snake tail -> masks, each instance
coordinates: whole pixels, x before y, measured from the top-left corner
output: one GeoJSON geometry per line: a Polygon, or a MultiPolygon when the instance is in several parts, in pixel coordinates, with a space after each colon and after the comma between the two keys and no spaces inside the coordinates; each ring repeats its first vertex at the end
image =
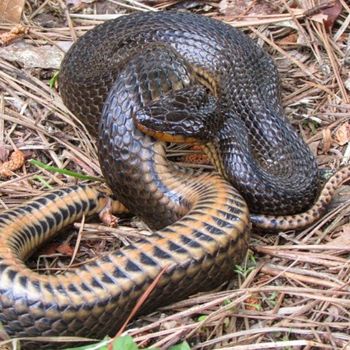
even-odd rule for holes
{"type": "Polygon", "coordinates": [[[312,207],[303,213],[292,215],[279,216],[269,215],[250,214],[250,220],[255,227],[266,230],[279,231],[283,231],[297,229],[301,229],[311,225],[319,219],[325,212],[328,206],[331,202],[337,189],[346,181],[350,179],[350,166],[345,166],[337,171],[334,175],[331,176],[322,189],[316,201],[312,206],[312,207]]]}

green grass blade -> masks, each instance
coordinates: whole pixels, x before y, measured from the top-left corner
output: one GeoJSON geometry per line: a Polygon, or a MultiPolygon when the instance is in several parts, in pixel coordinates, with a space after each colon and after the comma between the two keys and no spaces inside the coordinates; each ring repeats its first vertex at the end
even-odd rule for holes
{"type": "Polygon", "coordinates": [[[51,172],[58,173],[77,178],[81,180],[88,180],[95,181],[104,182],[103,178],[86,175],[74,172],[66,169],[62,169],[52,166],[48,165],[37,160],[32,159],[28,161],[30,162],[29,163],[39,168],[42,168],[51,172]]]}

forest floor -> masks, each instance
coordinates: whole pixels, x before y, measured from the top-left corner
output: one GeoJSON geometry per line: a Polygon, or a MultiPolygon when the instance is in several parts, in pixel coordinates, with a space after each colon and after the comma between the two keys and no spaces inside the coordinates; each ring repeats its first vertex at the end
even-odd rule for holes
{"type": "MultiPolygon", "coordinates": [[[[56,88],[54,77],[64,53],[75,40],[98,23],[136,11],[165,11],[173,9],[198,13],[224,21],[248,34],[274,58],[281,76],[283,105],[289,119],[316,155],[320,169],[336,170],[349,161],[350,152],[350,6],[347,1],[287,0],[156,1],[32,0],[0,0],[0,162],[2,162],[0,188],[0,211],[14,207],[26,200],[54,188],[74,184],[82,180],[54,170],[58,168],[96,177],[102,177],[97,157],[96,145],[85,129],[65,107],[56,88]],[[47,169],[34,165],[31,158],[52,167],[47,169]],[[16,23],[5,23],[5,16],[16,23]],[[18,163],[17,170],[10,167],[18,163]]],[[[350,195],[348,186],[343,185],[329,211],[318,222],[301,231],[270,233],[252,232],[249,253],[241,266],[231,266],[237,273],[237,278],[219,290],[200,294],[158,310],[130,324],[127,332],[141,346],[152,346],[167,349],[172,345],[186,340],[193,350],[200,349],[350,349],[350,195]]],[[[34,268],[54,273],[78,266],[84,261],[94,259],[118,247],[121,239],[125,244],[145,231],[138,219],[120,219],[118,228],[101,228],[101,223],[78,224],[61,238],[50,243],[30,260],[34,268]]],[[[168,155],[192,166],[198,166],[204,160],[196,151],[171,144],[168,155]]]]}

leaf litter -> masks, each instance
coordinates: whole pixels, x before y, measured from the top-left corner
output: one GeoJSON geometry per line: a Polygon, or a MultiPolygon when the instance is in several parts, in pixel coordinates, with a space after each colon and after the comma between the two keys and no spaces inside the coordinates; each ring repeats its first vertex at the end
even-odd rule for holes
{"type": "MultiPolygon", "coordinates": [[[[201,293],[138,318],[128,326],[128,332],[140,346],[153,346],[166,349],[186,338],[192,349],[345,349],[350,347],[350,303],[349,186],[343,186],[329,211],[315,224],[299,232],[291,231],[274,234],[253,231],[247,259],[239,266],[232,266],[238,276],[222,288],[210,293],[201,293]]],[[[346,0],[326,1],[265,0],[177,1],[113,1],[28,0],[23,3],[21,19],[11,23],[0,18],[0,36],[3,49],[10,51],[21,46],[34,52],[44,47],[48,54],[62,50],[62,42],[67,47],[78,37],[102,21],[136,11],[160,11],[173,9],[198,13],[222,20],[245,31],[273,56],[281,74],[283,102],[287,116],[309,145],[317,157],[320,168],[334,170],[347,162],[350,155],[349,137],[350,99],[349,95],[350,65],[350,8],[346,0]]],[[[73,172],[98,178],[102,176],[98,163],[95,144],[88,135],[84,127],[64,106],[56,90],[48,86],[56,71],[49,63],[27,65],[19,56],[12,59],[2,57],[0,63],[0,152],[2,164],[8,162],[11,154],[18,151],[24,154],[22,165],[0,182],[0,210],[15,207],[27,199],[41,194],[50,189],[83,181],[68,175],[73,172]],[[34,159],[52,168],[44,168],[35,166],[29,159],[34,159]],[[54,171],[55,168],[70,171],[54,171]]],[[[55,273],[76,267],[149,232],[137,218],[121,217],[116,228],[108,228],[99,223],[79,222],[61,238],[50,243],[30,259],[30,265],[42,273],[55,273]]],[[[189,166],[210,168],[200,150],[178,145],[168,145],[169,158],[189,166]]],[[[0,0],[0,8],[9,5],[8,1],[0,0]]]]}

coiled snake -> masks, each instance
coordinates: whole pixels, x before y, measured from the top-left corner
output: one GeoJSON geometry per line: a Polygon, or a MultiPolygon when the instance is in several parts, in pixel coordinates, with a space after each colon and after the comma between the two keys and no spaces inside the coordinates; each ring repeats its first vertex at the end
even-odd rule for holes
{"type": "Polygon", "coordinates": [[[86,215],[97,213],[106,205],[106,195],[97,188],[83,185],[57,190],[0,215],[0,320],[10,336],[72,335],[99,338],[114,333],[126,318],[137,300],[163,268],[167,268],[157,287],[148,300],[142,311],[183,298],[194,292],[208,290],[231,278],[234,264],[240,262],[246,251],[248,242],[249,220],[260,226],[277,229],[297,228],[310,223],[319,216],[338,185],[350,173],[348,168],[337,174],[326,185],[314,204],[318,191],[317,165],[308,148],[285,120],[279,100],[278,74],[272,60],[244,34],[226,24],[197,15],[170,12],[134,14],[104,23],[85,34],[67,53],[60,73],[60,91],[66,105],[98,139],[99,157],[104,176],[116,197],[122,204],[115,202],[116,209],[122,211],[126,208],[142,218],[155,231],[151,236],[62,275],[41,275],[28,269],[23,263],[33,249],[53,236],[65,226],[86,215]],[[198,142],[203,144],[222,176],[180,169],[167,161],[163,142],[168,140],[179,142],[198,142]],[[297,215],[313,204],[311,210],[297,215]],[[249,217],[248,206],[254,214],[249,217]]]}

